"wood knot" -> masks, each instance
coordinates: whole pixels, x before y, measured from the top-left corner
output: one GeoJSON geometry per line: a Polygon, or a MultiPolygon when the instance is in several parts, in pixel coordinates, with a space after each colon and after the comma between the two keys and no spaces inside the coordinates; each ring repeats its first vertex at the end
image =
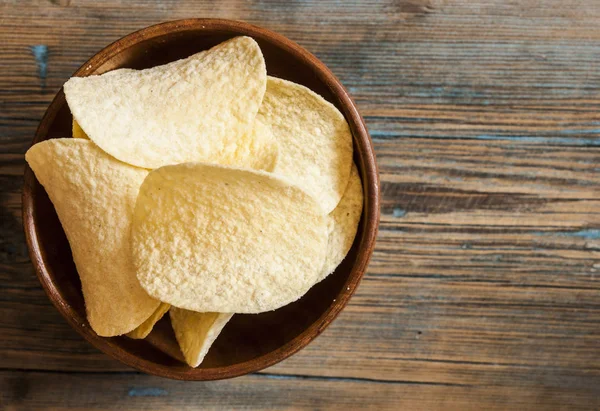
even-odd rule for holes
{"type": "Polygon", "coordinates": [[[50,0],[51,3],[56,5],[66,7],[70,5],[71,4],[71,0],[50,0]]]}
{"type": "Polygon", "coordinates": [[[434,12],[436,8],[432,0],[400,0],[395,2],[395,8],[398,13],[405,15],[412,16],[416,16],[428,14],[434,12]]]}

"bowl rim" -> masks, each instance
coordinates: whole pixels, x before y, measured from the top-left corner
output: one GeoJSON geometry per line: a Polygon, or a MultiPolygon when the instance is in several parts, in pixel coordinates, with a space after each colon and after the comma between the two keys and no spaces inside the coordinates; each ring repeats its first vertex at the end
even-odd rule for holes
{"type": "MultiPolygon", "coordinates": [[[[109,356],[133,368],[152,375],[180,380],[213,380],[231,378],[262,370],[287,358],[300,350],[317,337],[339,314],[354,293],[365,272],[373,251],[377,235],[380,213],[380,183],[374,149],[365,123],[356,105],[342,84],[328,68],[312,54],[291,40],[273,31],[241,21],[222,19],[192,18],[164,22],[144,28],[129,34],[108,45],[83,64],[72,76],[84,76],[92,69],[96,69],[119,53],[140,42],[169,33],[191,31],[227,31],[265,40],[300,59],[313,69],[315,75],[339,101],[341,110],[351,126],[355,146],[360,144],[359,159],[365,200],[362,217],[363,233],[359,246],[356,260],[342,290],[334,301],[320,317],[295,338],[273,351],[241,363],[215,368],[190,368],[184,371],[173,369],[167,366],[160,366],[128,352],[112,342],[110,338],[99,337],[87,324],[77,321],[75,310],[62,299],[46,268],[38,239],[34,216],[34,199],[31,193],[37,181],[30,167],[26,163],[22,199],[23,223],[30,257],[38,278],[51,302],[72,327],[90,343],[109,356]]],[[[32,145],[45,139],[50,126],[54,121],[64,95],[62,86],[46,110],[35,134],[32,145]]]]}

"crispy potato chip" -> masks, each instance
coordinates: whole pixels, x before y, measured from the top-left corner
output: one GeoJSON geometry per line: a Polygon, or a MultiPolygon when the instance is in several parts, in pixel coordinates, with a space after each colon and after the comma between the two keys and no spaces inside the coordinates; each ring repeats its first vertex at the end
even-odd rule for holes
{"type": "Polygon", "coordinates": [[[160,168],[151,172],[141,186],[135,209],[132,227],[132,247],[138,280],[150,295],[174,306],[198,312],[243,313],[256,313],[275,309],[298,299],[315,283],[324,265],[327,242],[327,219],[318,203],[302,190],[286,181],[269,173],[196,163],[188,163],[160,168]]]}
{"type": "Polygon", "coordinates": [[[329,233],[325,263],[322,273],[318,280],[321,281],[335,270],[345,257],[351,248],[355,238],[363,207],[363,193],[361,181],[358,171],[355,164],[353,164],[348,185],[343,196],[338,205],[328,216],[328,227],[329,233]]]}
{"type": "MultiPolygon", "coordinates": [[[[170,308],[170,304],[161,303],[157,309],[152,313],[148,319],[147,319],[135,329],[126,334],[129,337],[133,339],[142,339],[146,337],[152,330],[154,326],[164,315],[170,308]]],[[[72,134],[73,138],[90,139],[80,126],[74,118],[72,124],[72,134]]]]}
{"type": "Polygon", "coordinates": [[[89,138],[75,119],[73,119],[72,126],[72,137],[75,138],[89,139],[89,138]]]}
{"type": "Polygon", "coordinates": [[[327,213],[331,212],[341,199],[349,178],[353,151],[351,132],[345,118],[334,106],[306,87],[278,78],[268,77],[267,89],[257,117],[270,126],[279,145],[279,158],[273,172],[287,177],[317,199],[327,213]]]}
{"type": "Polygon", "coordinates": [[[139,284],[131,261],[130,244],[130,228],[136,199],[140,186],[149,171],[119,162],[105,153],[89,140],[67,138],[49,140],[36,144],[26,152],[26,159],[40,182],[44,187],[54,205],[71,247],[73,256],[81,281],[88,319],[92,328],[99,336],[114,336],[129,332],[146,320],[155,310],[161,302],[150,297],[139,284]]]}
{"type": "Polygon", "coordinates": [[[152,330],[154,326],[164,315],[169,310],[171,306],[165,303],[161,303],[155,311],[141,324],[136,328],[130,332],[125,335],[133,339],[144,339],[152,330]]]}
{"type": "MultiPolygon", "coordinates": [[[[275,167],[278,155],[278,145],[272,133],[271,128],[267,126],[261,121],[257,119],[254,124],[252,130],[247,134],[243,136],[233,145],[224,150],[220,159],[216,159],[220,164],[268,171],[272,171],[275,167]]],[[[74,118],[73,120],[72,131],[73,138],[77,138],[90,139],[74,118]]]]}
{"type": "Polygon", "coordinates": [[[222,155],[251,130],[266,88],[266,69],[264,59],[257,43],[249,37],[238,37],[182,60],[144,70],[119,69],[97,76],[71,78],[64,86],[67,101],[75,119],[98,146],[114,157],[129,164],[151,169],[165,165],[193,161],[218,162],[222,155]]]}
{"type": "Polygon", "coordinates": [[[233,315],[232,313],[200,313],[177,308],[173,307],[170,312],[171,323],[181,350],[188,365],[192,367],[198,367],[203,360],[211,346],[227,323],[233,315]]]}
{"type": "Polygon", "coordinates": [[[271,171],[275,168],[278,157],[278,144],[274,137],[270,127],[266,126],[263,122],[257,119],[254,124],[250,133],[243,136],[237,142],[235,146],[232,146],[223,152],[221,158],[217,160],[218,164],[243,168],[248,168],[267,171],[271,171]]]}

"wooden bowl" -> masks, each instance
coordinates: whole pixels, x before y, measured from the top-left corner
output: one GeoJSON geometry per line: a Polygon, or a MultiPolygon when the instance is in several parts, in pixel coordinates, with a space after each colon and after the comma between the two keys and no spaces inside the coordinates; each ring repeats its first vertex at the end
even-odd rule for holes
{"type": "MultiPolygon", "coordinates": [[[[181,356],[167,314],[145,340],[133,340],[123,336],[107,338],[97,336],[87,321],[81,287],[68,242],[51,202],[29,167],[25,171],[23,202],[24,225],[31,258],[40,281],[53,304],[74,328],[93,345],[115,359],[146,373],[182,380],[211,380],[235,377],[273,365],[301,349],[322,332],[340,312],[354,292],[364,273],[373,250],[379,221],[379,182],[374,151],[367,129],[354,103],[342,85],[324,64],[297,44],[274,32],[241,22],[211,19],[188,19],[155,25],[131,34],[111,44],[86,62],[74,75],[83,76],[102,73],[118,68],[142,69],[170,62],[209,48],[235,36],[244,35],[253,37],[262,49],[269,74],[305,85],[338,107],[345,116],[353,133],[355,159],[361,175],[365,194],[364,210],[356,239],[349,254],[334,274],[315,286],[300,300],[277,310],[256,315],[235,315],[214,344],[201,366],[195,369],[178,360],[181,356]]],[[[72,118],[62,89],[49,106],[36,133],[33,144],[47,139],[71,136],[72,118]]]]}

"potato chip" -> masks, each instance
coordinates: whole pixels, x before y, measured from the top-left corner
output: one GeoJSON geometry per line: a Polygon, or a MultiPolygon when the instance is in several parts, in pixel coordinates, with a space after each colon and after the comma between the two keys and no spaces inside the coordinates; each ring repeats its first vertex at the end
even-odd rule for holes
{"type": "Polygon", "coordinates": [[[155,311],[141,324],[136,328],[130,332],[125,335],[133,339],[144,339],[152,330],[154,326],[164,315],[169,310],[171,306],[165,303],[161,303],[155,311]]]}
{"type": "Polygon", "coordinates": [[[72,137],[75,138],[89,139],[89,138],[75,119],[73,119],[72,126],[72,137]]]}
{"type": "Polygon", "coordinates": [[[253,124],[266,88],[266,69],[262,53],[257,43],[249,37],[238,37],[215,46],[211,49],[171,63],[144,70],[119,69],[97,76],[71,78],[64,86],[66,98],[74,117],[90,138],[101,148],[114,157],[129,164],[151,169],[165,165],[193,161],[218,162],[224,152],[236,146],[238,140],[249,133],[253,124]]]}
{"type": "MultiPolygon", "coordinates": [[[[152,330],[154,326],[164,315],[170,308],[170,304],[161,303],[157,309],[152,313],[148,319],[147,319],[135,329],[126,334],[129,337],[133,339],[144,339],[152,330]]],[[[90,139],[80,126],[74,118],[72,124],[72,134],[73,138],[90,139]]]]}
{"type": "Polygon", "coordinates": [[[269,173],[196,163],[186,163],[157,169],[151,172],[141,186],[135,209],[132,227],[132,247],[138,280],[150,295],[174,306],[198,312],[255,313],[276,309],[299,298],[315,283],[324,265],[327,242],[327,219],[318,203],[301,189],[269,173]]]}
{"type": "MultiPolygon", "coordinates": [[[[222,154],[221,158],[215,159],[220,164],[260,170],[271,171],[274,169],[278,156],[278,145],[272,133],[271,128],[267,126],[261,121],[257,119],[255,122],[251,131],[243,136],[233,145],[227,148],[222,154]]],[[[90,139],[80,126],[75,119],[73,119],[72,132],[73,138],[77,138],[90,139]]]]}
{"type": "Polygon", "coordinates": [[[170,312],[171,323],[181,350],[188,365],[192,367],[198,367],[202,362],[211,346],[227,323],[233,315],[232,313],[216,313],[212,312],[204,313],[200,313],[177,308],[173,307],[170,312]]]}
{"type": "Polygon", "coordinates": [[[353,164],[348,184],[344,194],[337,207],[328,215],[328,229],[329,233],[325,263],[323,270],[318,280],[320,281],[332,273],[343,260],[349,251],[354,241],[362,212],[363,204],[363,193],[361,181],[358,171],[355,164],[353,164]]]}
{"type": "Polygon", "coordinates": [[[99,336],[114,336],[129,332],[146,320],[155,310],[161,302],[150,297],[140,285],[136,277],[130,254],[130,228],[136,199],[140,186],[149,171],[121,163],[105,153],[89,140],[67,138],[44,141],[31,147],[26,154],[26,159],[51,199],[66,234],[81,281],[88,319],[92,328],[99,336]]]}
{"type": "Polygon", "coordinates": [[[267,171],[271,171],[275,168],[278,157],[278,144],[274,137],[270,127],[266,126],[263,122],[257,119],[254,124],[250,133],[243,136],[237,142],[235,146],[232,146],[225,150],[220,158],[210,162],[217,162],[218,164],[243,168],[248,168],[267,171]]]}
{"type": "Polygon", "coordinates": [[[327,213],[331,212],[341,199],[349,178],[353,151],[351,132],[345,118],[334,106],[306,87],[278,78],[268,77],[267,89],[257,117],[270,126],[279,145],[279,158],[273,172],[287,177],[317,199],[327,213]]]}

